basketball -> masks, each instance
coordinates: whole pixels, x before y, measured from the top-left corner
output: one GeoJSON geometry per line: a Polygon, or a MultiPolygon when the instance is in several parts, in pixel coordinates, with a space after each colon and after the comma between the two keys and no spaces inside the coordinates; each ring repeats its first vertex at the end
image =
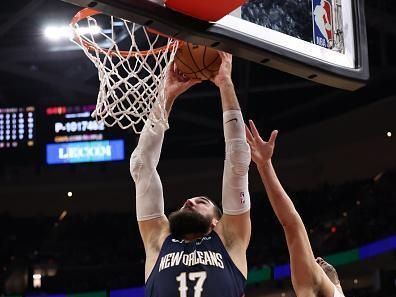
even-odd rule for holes
{"type": "Polygon", "coordinates": [[[221,64],[221,58],[216,50],[205,46],[188,43],[184,43],[184,45],[177,50],[175,57],[175,62],[177,69],[183,73],[187,77],[195,79],[207,80],[213,78],[217,73],[221,64]]]}

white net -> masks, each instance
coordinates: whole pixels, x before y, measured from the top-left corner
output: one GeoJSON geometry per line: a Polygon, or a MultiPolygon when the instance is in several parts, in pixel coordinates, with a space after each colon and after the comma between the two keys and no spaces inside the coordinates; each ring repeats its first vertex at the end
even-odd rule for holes
{"type": "Polygon", "coordinates": [[[99,14],[92,14],[92,16],[85,16],[77,22],[72,22],[71,26],[74,34],[74,40],[84,51],[97,68],[100,84],[96,107],[92,115],[98,122],[102,122],[107,126],[119,125],[123,130],[132,127],[135,133],[140,133],[148,117],[153,122],[160,122],[167,126],[167,115],[164,108],[164,84],[166,77],[166,71],[175,54],[178,47],[178,40],[162,36],[151,32],[143,26],[125,20],[99,14]],[[149,114],[154,104],[158,104],[158,112],[149,114]]]}

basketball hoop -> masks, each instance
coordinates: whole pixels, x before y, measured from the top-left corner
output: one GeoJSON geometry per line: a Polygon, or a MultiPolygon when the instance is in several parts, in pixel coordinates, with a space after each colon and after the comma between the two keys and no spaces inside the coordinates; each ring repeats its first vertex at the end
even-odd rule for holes
{"type": "Polygon", "coordinates": [[[96,107],[92,115],[98,122],[102,122],[107,126],[119,125],[123,130],[131,127],[138,135],[149,117],[152,122],[159,122],[167,126],[167,116],[164,103],[164,84],[166,77],[166,71],[179,46],[179,41],[132,22],[111,16],[107,16],[98,11],[87,8],[78,12],[71,21],[70,26],[73,32],[73,41],[79,45],[98,70],[100,84],[96,107]],[[155,103],[158,107],[159,112],[151,113],[150,112],[155,103]]]}

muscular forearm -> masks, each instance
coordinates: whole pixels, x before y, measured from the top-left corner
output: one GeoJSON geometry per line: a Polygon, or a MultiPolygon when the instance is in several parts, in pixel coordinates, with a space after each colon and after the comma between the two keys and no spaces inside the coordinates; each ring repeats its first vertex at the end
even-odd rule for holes
{"type": "Polygon", "coordinates": [[[222,107],[224,113],[224,111],[233,110],[240,110],[240,108],[232,80],[229,78],[230,79],[223,80],[219,86],[221,97],[222,107]]]}
{"type": "Polygon", "coordinates": [[[258,166],[258,169],[264,185],[272,207],[278,219],[284,228],[293,227],[297,224],[302,225],[303,229],[304,227],[298,214],[291,200],[283,188],[276,174],[270,159],[269,161],[262,165],[258,166]]]}
{"type": "Polygon", "coordinates": [[[145,126],[145,130],[148,125],[148,124],[155,123],[159,124],[163,126],[164,126],[165,131],[168,127],[167,118],[168,120],[168,118],[174,102],[177,96],[173,95],[175,94],[170,93],[165,90],[164,95],[163,93],[164,98],[160,97],[154,104],[151,111],[145,126]]]}
{"type": "Polygon", "coordinates": [[[166,110],[168,117],[170,113],[173,106],[174,101],[176,100],[177,96],[173,94],[166,94],[165,92],[165,112],[166,110]]]}

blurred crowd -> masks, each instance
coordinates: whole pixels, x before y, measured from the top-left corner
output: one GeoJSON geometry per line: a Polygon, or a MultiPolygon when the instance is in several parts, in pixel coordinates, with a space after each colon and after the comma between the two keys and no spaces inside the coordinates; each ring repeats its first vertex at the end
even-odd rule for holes
{"type": "MultiPolygon", "coordinates": [[[[0,243],[0,292],[6,295],[22,293],[35,293],[43,291],[49,293],[74,292],[142,286],[144,282],[144,250],[134,215],[130,213],[111,214],[107,213],[71,215],[55,218],[38,216],[26,218],[16,217],[3,213],[0,217],[1,238],[0,243]],[[41,274],[41,288],[34,288],[32,274],[41,274]]],[[[396,226],[393,222],[396,205],[396,170],[388,170],[371,179],[347,183],[340,185],[326,185],[316,190],[289,192],[307,228],[315,254],[324,256],[351,249],[396,234],[396,226]]],[[[252,193],[252,239],[248,254],[249,268],[272,267],[289,262],[286,245],[281,227],[274,215],[264,192],[252,193]]],[[[363,297],[377,295],[364,291],[353,291],[350,296],[363,297]]],[[[382,291],[378,296],[387,297],[386,292],[382,291]]]]}

